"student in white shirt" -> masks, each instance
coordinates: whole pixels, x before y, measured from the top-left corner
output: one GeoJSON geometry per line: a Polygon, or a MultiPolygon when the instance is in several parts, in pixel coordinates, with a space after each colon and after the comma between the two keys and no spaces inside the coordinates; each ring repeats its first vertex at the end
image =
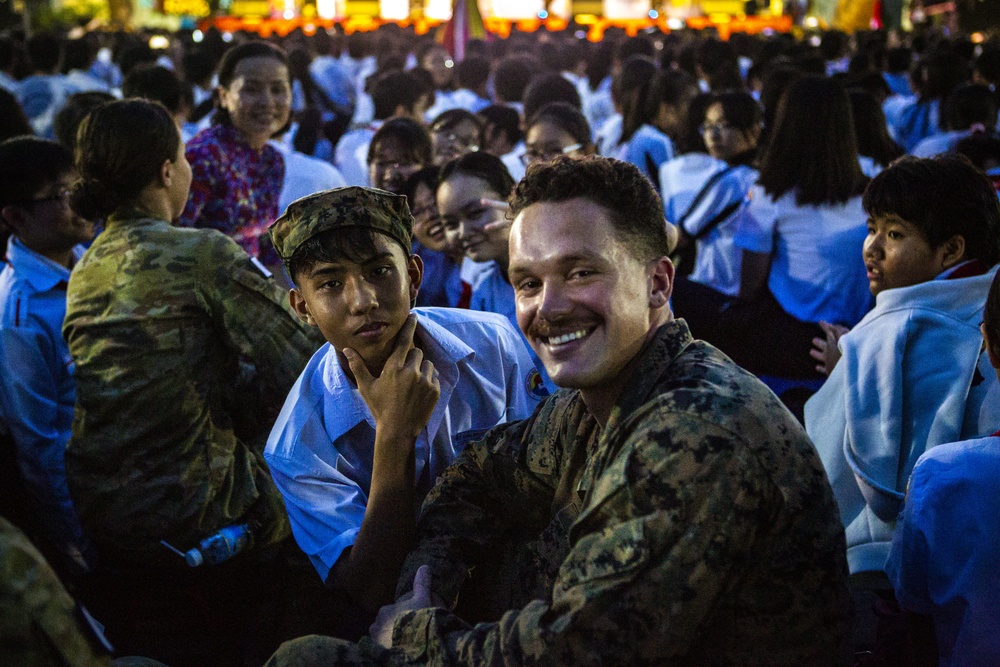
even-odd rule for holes
{"type": "Polygon", "coordinates": [[[364,614],[392,600],[399,567],[412,544],[417,512],[424,495],[473,435],[460,435],[529,416],[541,395],[535,389],[541,381],[519,337],[500,316],[445,309],[410,309],[420,286],[422,264],[410,251],[412,220],[404,197],[377,190],[351,187],[320,193],[294,202],[272,228],[271,237],[296,285],[289,295],[293,307],[304,321],[319,328],[329,343],[315,354],[292,389],[269,438],[264,456],[285,502],[295,538],[327,585],[345,591],[364,614]]]}
{"type": "Polygon", "coordinates": [[[837,341],[817,341],[823,353],[815,358],[832,373],[820,390],[806,404],[805,423],[833,487],[846,531],[848,563],[852,573],[882,571],[910,472],[921,453],[943,443],[987,435],[1000,424],[1000,387],[987,362],[978,326],[1000,254],[1000,204],[988,180],[963,158],[945,156],[934,159],[902,158],[875,178],[864,195],[864,207],[869,219],[862,257],[876,305],[859,323],[837,341]]]}
{"type": "Polygon", "coordinates": [[[749,190],[750,202],[741,214],[733,244],[742,250],[739,301],[736,307],[727,309],[720,325],[720,347],[751,372],[772,377],[822,380],[808,357],[812,339],[821,334],[820,321],[854,326],[868,310],[871,302],[861,251],[867,231],[860,197],[869,179],[860,170],[847,93],[837,81],[809,75],[793,82],[785,92],[779,105],[775,126],[762,158],[758,184],[749,190]]]}
{"type": "MultiPolygon", "coordinates": [[[[448,243],[462,250],[466,257],[476,262],[489,262],[489,267],[478,277],[471,296],[469,308],[504,315],[515,330],[519,330],[517,325],[514,291],[508,279],[510,221],[505,218],[505,201],[514,187],[514,181],[500,160],[486,153],[478,152],[468,154],[446,165],[442,170],[437,191],[438,208],[448,243]]],[[[547,385],[554,392],[554,388],[543,374],[547,385]]]]}
{"type": "Polygon", "coordinates": [[[653,98],[653,81],[657,73],[656,65],[651,59],[634,55],[625,62],[615,82],[622,111],[622,128],[618,143],[609,156],[634,164],[659,189],[659,170],[661,165],[674,157],[674,148],[671,139],[652,124],[659,109],[653,98]]]}
{"type": "Polygon", "coordinates": [[[661,184],[668,222],[678,226],[682,246],[694,244],[693,265],[688,276],[676,278],[672,299],[675,314],[686,319],[694,335],[709,340],[716,338],[713,331],[722,309],[739,294],[742,252],[734,245],[735,221],[749,189],[757,179],[757,171],[753,166],[763,122],[762,109],[748,92],[732,91],[712,96],[699,125],[710,160],[700,169],[690,169],[690,160],[676,166],[672,160],[661,168],[661,184]]]}
{"type": "MultiPolygon", "coordinates": [[[[1000,477],[1000,432],[985,437],[939,445],[920,456],[910,477],[904,507],[895,531],[886,569],[898,603],[908,613],[925,615],[931,617],[936,644],[938,663],[943,666],[993,664],[1000,653],[1000,604],[1000,580],[996,565],[1000,557],[1000,498],[997,494],[997,481],[1000,477]]],[[[1000,373],[1000,280],[994,279],[987,297],[980,328],[993,373],[1000,373]]]]}

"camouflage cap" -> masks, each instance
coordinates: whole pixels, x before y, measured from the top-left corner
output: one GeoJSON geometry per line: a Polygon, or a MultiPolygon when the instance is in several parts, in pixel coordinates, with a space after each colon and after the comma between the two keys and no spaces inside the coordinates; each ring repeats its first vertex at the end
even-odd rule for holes
{"type": "Polygon", "coordinates": [[[406,253],[410,252],[413,221],[405,196],[378,189],[351,186],[323,191],[299,199],[291,203],[286,210],[269,228],[269,234],[275,249],[284,262],[289,262],[297,249],[315,235],[334,229],[346,227],[362,227],[383,233],[399,243],[406,253]]]}

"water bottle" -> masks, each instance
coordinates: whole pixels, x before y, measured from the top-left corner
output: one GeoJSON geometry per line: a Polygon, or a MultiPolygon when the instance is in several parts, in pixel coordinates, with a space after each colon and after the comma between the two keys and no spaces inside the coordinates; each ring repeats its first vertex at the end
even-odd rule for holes
{"type": "Polygon", "coordinates": [[[197,548],[193,548],[184,553],[184,557],[189,567],[197,567],[206,562],[210,564],[219,564],[233,557],[252,543],[252,534],[247,523],[224,527],[214,534],[202,540],[197,548]]]}

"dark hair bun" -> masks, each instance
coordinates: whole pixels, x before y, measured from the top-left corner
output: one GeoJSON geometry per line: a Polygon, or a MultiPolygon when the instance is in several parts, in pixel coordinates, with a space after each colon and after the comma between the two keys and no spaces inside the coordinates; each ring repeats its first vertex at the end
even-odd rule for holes
{"type": "Polygon", "coordinates": [[[72,209],[83,218],[89,220],[97,220],[105,218],[123,203],[118,196],[98,181],[94,179],[86,179],[79,182],[73,189],[70,201],[72,209]]]}

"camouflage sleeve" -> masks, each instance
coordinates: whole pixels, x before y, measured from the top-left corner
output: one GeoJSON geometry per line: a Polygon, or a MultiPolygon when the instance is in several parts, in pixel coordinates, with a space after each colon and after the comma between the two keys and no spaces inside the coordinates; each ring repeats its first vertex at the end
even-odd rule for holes
{"type": "Polygon", "coordinates": [[[97,638],[78,613],[74,602],[49,565],[21,531],[0,517],[0,654],[4,665],[42,665],[82,667],[111,666],[110,654],[99,647],[97,638]]]}
{"type": "Polygon", "coordinates": [[[200,264],[208,270],[201,283],[205,292],[206,306],[217,327],[227,338],[227,343],[251,366],[242,373],[248,390],[242,409],[248,413],[258,412],[268,428],[274,422],[288,392],[313,353],[324,342],[319,332],[303,323],[289,307],[287,293],[259,270],[237,244],[222,234],[213,233],[206,249],[210,257],[200,264]]]}
{"type": "Polygon", "coordinates": [[[453,607],[468,573],[496,543],[513,535],[539,528],[547,523],[560,473],[562,457],[561,446],[565,440],[555,428],[568,411],[575,407],[574,394],[560,394],[549,397],[527,420],[497,426],[488,432],[482,440],[469,446],[442,475],[424,501],[417,527],[417,546],[409,555],[403,565],[397,587],[397,597],[409,593],[417,569],[423,564],[431,567],[434,593],[453,607]]]}
{"type": "Polygon", "coordinates": [[[771,491],[762,467],[732,432],[694,417],[670,415],[665,406],[656,403],[641,410],[640,422],[596,484],[587,505],[573,529],[573,547],[561,567],[549,601],[536,600],[520,610],[508,612],[496,623],[481,623],[472,628],[444,609],[424,609],[403,615],[394,626],[394,645],[409,662],[432,665],[537,665],[664,664],[687,657],[701,634],[716,597],[730,589],[753,551],[758,527],[766,524],[761,498],[771,491]]]}

